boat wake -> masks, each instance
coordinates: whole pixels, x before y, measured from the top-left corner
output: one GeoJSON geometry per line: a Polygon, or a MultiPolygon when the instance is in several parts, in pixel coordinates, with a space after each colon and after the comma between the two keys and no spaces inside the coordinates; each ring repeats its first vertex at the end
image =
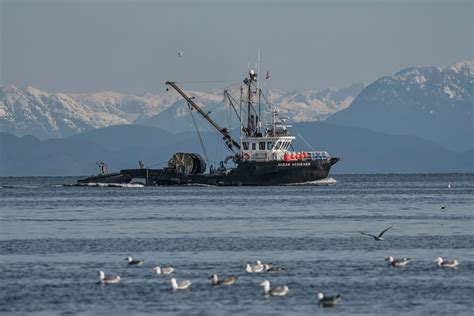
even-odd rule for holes
{"type": "Polygon", "coordinates": [[[112,187],[131,188],[140,188],[145,187],[145,185],[140,183],[129,183],[131,184],[123,183],[80,183],[73,185],[76,186],[95,187],[112,187]]]}
{"type": "Polygon", "coordinates": [[[0,185],[0,189],[36,189],[40,187],[36,185],[2,185],[1,187],[0,185]]]}
{"type": "Polygon", "coordinates": [[[332,178],[327,178],[319,180],[311,181],[300,183],[296,183],[286,184],[286,186],[326,186],[333,185],[337,183],[337,182],[338,181],[331,177],[332,178]]]}

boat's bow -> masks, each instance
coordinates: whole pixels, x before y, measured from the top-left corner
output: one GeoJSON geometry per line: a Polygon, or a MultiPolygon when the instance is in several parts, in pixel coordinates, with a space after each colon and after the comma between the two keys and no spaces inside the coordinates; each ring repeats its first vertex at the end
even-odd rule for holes
{"type": "Polygon", "coordinates": [[[331,158],[330,162],[331,166],[337,163],[340,159],[339,157],[331,157],[331,158]]]}

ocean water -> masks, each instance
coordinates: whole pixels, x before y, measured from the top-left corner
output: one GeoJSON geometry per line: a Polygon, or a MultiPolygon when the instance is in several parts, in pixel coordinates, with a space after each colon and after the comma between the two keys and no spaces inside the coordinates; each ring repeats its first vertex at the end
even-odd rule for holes
{"type": "Polygon", "coordinates": [[[181,315],[216,314],[310,315],[325,312],[340,315],[395,315],[404,314],[435,315],[472,315],[474,307],[474,174],[414,174],[410,175],[333,175],[329,186],[314,185],[270,187],[89,187],[63,186],[75,182],[76,178],[0,178],[0,314],[85,315],[108,314],[177,314],[181,315]],[[169,277],[153,275],[152,267],[172,265],[177,269],[174,275],[178,280],[191,279],[190,290],[171,292],[169,277]],[[245,263],[255,264],[256,259],[287,269],[280,273],[247,274],[244,270],[245,263]],[[291,291],[287,297],[266,297],[258,283],[267,279],[274,285],[288,285],[291,291]],[[212,273],[241,276],[234,286],[212,287],[208,278],[212,273]],[[319,307],[316,296],[320,290],[330,296],[339,293],[342,297],[340,304],[331,309],[319,307]],[[114,285],[98,285],[98,270],[122,276],[122,283],[114,285]],[[459,269],[439,269],[433,261],[438,256],[460,260],[459,269]],[[413,258],[406,268],[388,267],[384,259],[389,256],[413,258]],[[376,241],[360,232],[378,233],[390,225],[394,227],[385,234],[385,241],[376,241]],[[127,266],[127,256],[146,260],[142,267],[127,266]]]}

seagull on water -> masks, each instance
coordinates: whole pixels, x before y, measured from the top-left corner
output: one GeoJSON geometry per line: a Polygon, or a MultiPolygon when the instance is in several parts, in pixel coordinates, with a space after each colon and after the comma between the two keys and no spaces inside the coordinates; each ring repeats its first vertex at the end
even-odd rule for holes
{"type": "Polygon", "coordinates": [[[451,189],[451,183],[449,181],[448,185],[448,188],[451,189]]]}
{"type": "Polygon", "coordinates": [[[219,278],[216,274],[214,274],[208,279],[212,279],[212,285],[216,285],[214,286],[221,285],[231,285],[235,283],[237,281],[238,277],[233,275],[226,278],[220,279],[219,278]]]}
{"type": "Polygon", "coordinates": [[[189,280],[185,280],[178,283],[176,279],[174,278],[173,277],[170,281],[171,285],[173,291],[180,290],[184,290],[189,288],[191,284],[191,281],[189,280]]]}
{"type": "Polygon", "coordinates": [[[254,272],[252,267],[248,262],[245,267],[245,271],[248,273],[252,273],[254,272]]]}
{"type": "Polygon", "coordinates": [[[157,266],[153,268],[153,270],[156,274],[161,275],[168,275],[174,272],[175,270],[172,266],[166,267],[161,267],[157,266]]]}
{"type": "Polygon", "coordinates": [[[144,260],[134,259],[132,257],[128,257],[124,260],[127,260],[129,265],[136,265],[138,266],[143,264],[144,262],[144,260]]]}
{"type": "Polygon", "coordinates": [[[439,257],[434,260],[437,264],[438,267],[454,268],[458,268],[457,267],[459,264],[458,260],[445,260],[441,257],[439,257]]]}
{"type": "Polygon", "coordinates": [[[118,276],[114,275],[105,276],[105,274],[103,271],[99,271],[99,283],[104,284],[115,284],[120,282],[121,281],[121,277],[117,275],[118,276]]]}
{"type": "Polygon", "coordinates": [[[390,226],[381,232],[378,236],[363,232],[360,232],[361,234],[373,237],[375,240],[380,241],[384,240],[382,236],[383,236],[384,233],[393,227],[393,225],[390,226]]]}
{"type": "Polygon", "coordinates": [[[265,270],[264,266],[259,259],[258,261],[257,259],[256,264],[256,265],[252,267],[249,263],[246,264],[245,271],[248,273],[260,273],[264,271],[265,270]]]}
{"type": "Polygon", "coordinates": [[[446,206],[443,204],[441,204],[440,208],[442,209],[446,209],[446,206]]]}
{"type": "Polygon", "coordinates": [[[285,271],[285,269],[280,267],[273,266],[272,262],[267,264],[264,264],[264,270],[269,273],[273,273],[285,271]]]}
{"type": "Polygon", "coordinates": [[[266,280],[260,283],[260,285],[264,288],[264,292],[266,295],[279,296],[285,296],[289,293],[289,289],[287,285],[275,287],[276,288],[271,288],[270,285],[270,281],[266,280]]]}
{"type": "Polygon", "coordinates": [[[253,268],[254,273],[259,273],[264,271],[264,266],[259,259],[258,261],[257,259],[256,264],[253,268]]]}
{"type": "Polygon", "coordinates": [[[342,297],[338,294],[334,296],[326,296],[321,292],[318,293],[318,298],[319,304],[323,306],[324,307],[333,307],[340,302],[341,298],[342,297]]]}
{"type": "Polygon", "coordinates": [[[391,256],[388,257],[384,260],[387,261],[389,266],[401,267],[405,266],[409,263],[410,259],[411,258],[403,258],[395,259],[391,256]]]}

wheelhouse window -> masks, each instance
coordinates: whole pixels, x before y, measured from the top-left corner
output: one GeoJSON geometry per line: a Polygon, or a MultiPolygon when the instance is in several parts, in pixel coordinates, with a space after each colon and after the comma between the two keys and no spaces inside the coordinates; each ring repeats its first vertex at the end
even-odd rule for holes
{"type": "Polygon", "coordinates": [[[257,143],[254,143],[253,141],[252,146],[252,150],[256,150],[257,146],[257,143]]]}
{"type": "Polygon", "coordinates": [[[247,142],[243,142],[242,145],[244,150],[248,150],[249,148],[249,143],[247,142]]]}
{"type": "Polygon", "coordinates": [[[259,142],[259,150],[265,150],[265,142],[259,142]]]}
{"type": "Polygon", "coordinates": [[[267,142],[267,150],[271,150],[273,146],[273,142],[267,142]]]}
{"type": "Polygon", "coordinates": [[[282,142],[278,141],[277,141],[275,145],[274,150],[279,150],[282,144],[282,142]]]}

